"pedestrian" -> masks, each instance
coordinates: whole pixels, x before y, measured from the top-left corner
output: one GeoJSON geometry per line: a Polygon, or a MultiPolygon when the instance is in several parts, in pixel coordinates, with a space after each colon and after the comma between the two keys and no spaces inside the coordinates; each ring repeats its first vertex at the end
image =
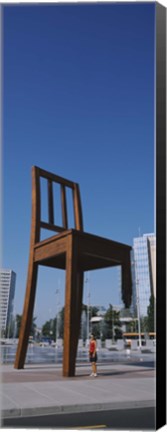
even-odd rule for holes
{"type": "Polygon", "coordinates": [[[96,363],[97,361],[97,357],[96,342],[95,337],[96,336],[92,335],[91,336],[89,347],[89,356],[91,364],[92,370],[91,376],[95,376],[96,378],[97,374],[97,367],[96,363]]]}

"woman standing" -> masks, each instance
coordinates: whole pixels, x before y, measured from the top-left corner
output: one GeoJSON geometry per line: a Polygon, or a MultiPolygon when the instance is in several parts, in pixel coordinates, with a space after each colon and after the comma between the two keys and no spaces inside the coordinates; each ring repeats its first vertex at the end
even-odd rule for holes
{"type": "Polygon", "coordinates": [[[92,368],[92,371],[91,376],[95,376],[96,378],[97,374],[97,365],[96,367],[97,358],[96,345],[96,341],[94,335],[91,335],[91,338],[89,348],[89,356],[92,368]]]}

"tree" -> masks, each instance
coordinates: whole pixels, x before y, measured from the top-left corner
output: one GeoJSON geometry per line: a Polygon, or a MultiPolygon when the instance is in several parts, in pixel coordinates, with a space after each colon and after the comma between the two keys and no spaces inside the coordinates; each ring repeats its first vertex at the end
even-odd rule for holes
{"type": "MultiPolygon", "coordinates": [[[[19,336],[20,330],[21,325],[22,315],[17,314],[16,317],[16,328],[17,326],[16,338],[20,337],[19,336]]],[[[30,332],[30,336],[34,336],[35,334],[36,325],[35,321],[37,317],[34,317],[32,321],[31,329],[30,332]]]]}
{"type": "Polygon", "coordinates": [[[98,308],[94,306],[90,306],[89,309],[91,318],[92,317],[98,316],[97,315],[99,311],[99,309],[98,308]]]}
{"type": "Polygon", "coordinates": [[[60,338],[64,338],[64,310],[65,308],[64,307],[60,310],[59,315],[59,324],[58,322],[59,328],[59,336],[60,338]]]}
{"type": "Polygon", "coordinates": [[[130,321],[129,325],[130,329],[130,332],[136,332],[137,330],[137,323],[136,319],[132,319],[134,320],[130,321]]]}
{"type": "Polygon", "coordinates": [[[16,317],[16,322],[17,330],[16,337],[18,338],[19,337],[20,329],[21,325],[22,315],[17,314],[16,317]]]}
{"type": "Polygon", "coordinates": [[[37,318],[38,317],[33,317],[30,331],[30,336],[34,336],[33,337],[35,336],[36,328],[37,326],[35,322],[37,318]]]}
{"type": "Polygon", "coordinates": [[[64,306],[59,312],[55,318],[50,320],[46,321],[42,327],[42,335],[45,337],[50,337],[54,340],[56,340],[57,336],[59,338],[63,338],[64,334],[64,306]]]}
{"type": "Polygon", "coordinates": [[[140,318],[141,332],[145,332],[144,333],[149,331],[148,326],[148,316],[143,316],[140,318]]]}
{"type": "Polygon", "coordinates": [[[155,299],[153,295],[151,295],[150,298],[149,307],[148,305],[147,312],[147,327],[149,332],[154,332],[155,330],[155,299]]]}
{"type": "Polygon", "coordinates": [[[55,338],[55,319],[51,319],[47,321],[46,321],[44,325],[42,327],[42,335],[45,337],[50,337],[52,333],[53,337],[54,340],[55,338]]]}
{"type": "Polygon", "coordinates": [[[6,330],[4,330],[4,336],[8,338],[12,338],[14,333],[14,327],[15,323],[14,318],[15,317],[11,316],[10,317],[8,324],[6,328],[6,330]]]}
{"type": "Polygon", "coordinates": [[[120,331],[121,323],[119,319],[120,312],[115,311],[112,305],[110,304],[104,317],[104,319],[108,326],[107,337],[117,339],[120,335],[120,331]]]}

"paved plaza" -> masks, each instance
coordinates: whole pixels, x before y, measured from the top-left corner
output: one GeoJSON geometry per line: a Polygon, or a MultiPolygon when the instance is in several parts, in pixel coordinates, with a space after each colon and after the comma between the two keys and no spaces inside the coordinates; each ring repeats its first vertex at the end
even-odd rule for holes
{"type": "Polygon", "coordinates": [[[126,363],[98,364],[98,377],[90,377],[91,369],[89,363],[85,364],[78,364],[76,367],[76,376],[71,378],[66,378],[62,376],[62,366],[53,364],[27,364],[24,369],[19,370],[14,369],[13,365],[1,365],[1,372],[2,381],[1,392],[1,414],[3,423],[3,418],[61,413],[69,413],[105,410],[110,410],[141,407],[150,407],[155,406],[155,369],[151,363],[139,360],[138,362],[130,361],[126,363]]]}

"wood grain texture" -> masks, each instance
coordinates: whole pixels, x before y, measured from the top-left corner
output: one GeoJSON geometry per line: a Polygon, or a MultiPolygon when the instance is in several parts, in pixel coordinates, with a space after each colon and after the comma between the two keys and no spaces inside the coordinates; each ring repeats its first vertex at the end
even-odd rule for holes
{"type": "Polygon", "coordinates": [[[64,335],[63,376],[75,376],[75,365],[81,317],[83,292],[83,281],[84,271],[122,265],[122,297],[126,307],[130,307],[132,294],[131,268],[130,257],[131,247],[127,245],[108,239],[87,233],[83,232],[83,221],[79,185],[61,177],[37,167],[32,167],[32,209],[31,234],[29,260],[26,291],[25,296],[23,314],[14,368],[23,368],[24,366],[33,313],[37,281],[38,265],[65,269],[66,273],[65,302],[64,335]],[[62,226],[54,225],[54,205],[53,182],[60,183],[61,198],[62,226]],[[48,185],[48,221],[41,220],[41,200],[40,177],[46,178],[48,185]],[[71,188],[73,193],[73,200],[75,227],[68,228],[68,211],[66,197],[66,187],[71,188]],[[56,231],[56,235],[51,236],[44,240],[40,240],[42,228],[50,230],[56,231]]]}

